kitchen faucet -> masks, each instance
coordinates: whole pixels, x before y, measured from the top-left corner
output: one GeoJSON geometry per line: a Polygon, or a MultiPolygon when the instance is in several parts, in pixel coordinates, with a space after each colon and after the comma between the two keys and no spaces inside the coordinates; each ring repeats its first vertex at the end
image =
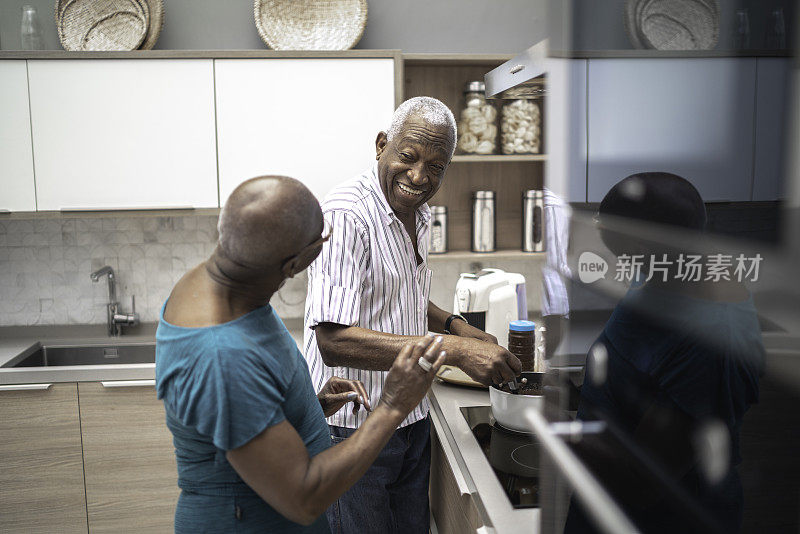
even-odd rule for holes
{"type": "Polygon", "coordinates": [[[116,282],[114,270],[111,266],[105,266],[91,273],[90,277],[93,282],[98,282],[102,276],[107,276],[109,301],[107,305],[107,323],[108,335],[114,337],[120,336],[122,332],[122,325],[136,326],[138,323],[138,315],[135,311],[135,296],[132,296],[132,309],[131,313],[120,313],[116,295],[116,282]]]}

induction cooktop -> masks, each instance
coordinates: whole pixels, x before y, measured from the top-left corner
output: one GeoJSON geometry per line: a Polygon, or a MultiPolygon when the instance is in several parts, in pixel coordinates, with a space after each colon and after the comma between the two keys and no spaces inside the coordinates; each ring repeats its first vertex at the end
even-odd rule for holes
{"type": "Polygon", "coordinates": [[[489,406],[461,407],[460,409],[510,501],[513,508],[530,508],[539,506],[539,444],[534,435],[516,432],[504,428],[495,422],[489,406]]]}

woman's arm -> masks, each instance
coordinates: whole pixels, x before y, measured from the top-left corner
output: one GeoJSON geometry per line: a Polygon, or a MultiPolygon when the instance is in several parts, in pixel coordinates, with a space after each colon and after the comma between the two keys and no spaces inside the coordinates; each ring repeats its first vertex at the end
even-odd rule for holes
{"type": "Polygon", "coordinates": [[[309,525],[366,472],[399,424],[426,394],[436,373],[446,358],[441,348],[441,338],[426,337],[411,345],[405,345],[395,360],[386,379],[381,402],[356,432],[345,441],[311,458],[301,438],[293,426],[287,420],[268,428],[244,446],[227,452],[227,459],[244,481],[268,503],[286,518],[301,524],[309,525]],[[421,356],[433,365],[427,373],[417,362],[421,356]]]}

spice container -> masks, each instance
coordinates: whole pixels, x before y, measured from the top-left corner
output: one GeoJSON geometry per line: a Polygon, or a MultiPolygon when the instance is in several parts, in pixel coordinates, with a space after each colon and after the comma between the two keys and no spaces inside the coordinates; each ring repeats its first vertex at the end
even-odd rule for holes
{"type": "Polygon", "coordinates": [[[544,192],[541,190],[528,190],[524,192],[523,201],[523,220],[522,243],[522,251],[527,252],[539,252],[544,251],[544,233],[543,229],[544,217],[544,192]]]}
{"type": "Polygon", "coordinates": [[[430,239],[429,254],[439,254],[447,252],[447,207],[443,206],[431,206],[431,220],[430,239]]]}
{"type": "Polygon", "coordinates": [[[486,101],[484,81],[473,81],[466,84],[464,89],[465,101],[465,106],[461,113],[460,120],[457,126],[459,136],[457,146],[460,154],[492,154],[496,152],[497,129],[496,123],[497,111],[494,106],[486,101]]]}
{"type": "Polygon", "coordinates": [[[531,321],[523,320],[509,322],[508,345],[508,350],[518,358],[522,365],[521,372],[533,372],[535,364],[535,323],[531,321]]]}
{"type": "Polygon", "coordinates": [[[473,208],[472,213],[472,252],[493,252],[495,249],[495,191],[475,191],[472,195],[473,208]]]}
{"type": "MultiPolygon", "coordinates": [[[[502,106],[501,123],[501,146],[503,154],[537,154],[541,152],[541,101],[537,99],[520,99],[508,101],[502,106]]],[[[539,92],[544,95],[544,88],[539,92]]]]}

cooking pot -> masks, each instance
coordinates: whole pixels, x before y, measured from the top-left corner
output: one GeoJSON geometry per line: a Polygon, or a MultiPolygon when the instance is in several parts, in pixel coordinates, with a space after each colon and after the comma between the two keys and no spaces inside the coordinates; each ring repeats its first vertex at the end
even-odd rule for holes
{"type": "MultiPolygon", "coordinates": [[[[489,388],[492,413],[497,423],[507,429],[519,432],[532,433],[531,426],[526,416],[531,410],[542,411],[544,406],[544,395],[531,395],[515,394],[503,391],[498,386],[494,385],[489,388]]],[[[516,382],[522,387],[521,378],[527,378],[528,384],[543,386],[544,373],[537,372],[523,372],[516,382]]]]}

